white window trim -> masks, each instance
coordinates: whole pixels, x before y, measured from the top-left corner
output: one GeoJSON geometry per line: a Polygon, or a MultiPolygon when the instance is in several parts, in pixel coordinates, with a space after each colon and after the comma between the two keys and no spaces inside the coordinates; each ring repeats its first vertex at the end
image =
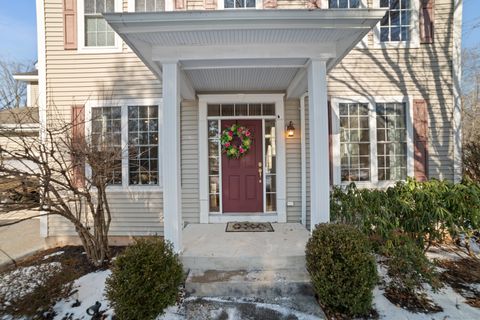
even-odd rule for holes
{"type": "MultiPolygon", "coordinates": [[[[218,0],[217,3],[217,10],[250,10],[254,8],[225,8],[224,5],[225,0],[218,0]]],[[[256,1],[256,5],[255,9],[263,9],[263,1],[261,0],[254,0],[256,1]]]]}
{"type": "MultiPolygon", "coordinates": [[[[174,5],[173,5],[175,0],[165,0],[165,11],[173,11],[174,5]]],[[[127,7],[127,11],[130,12],[135,12],[135,1],[137,0],[128,0],[127,7]]]]}
{"type": "MultiPolygon", "coordinates": [[[[115,53],[122,52],[122,41],[119,35],[115,31],[115,46],[85,46],[85,15],[84,0],[77,0],[77,29],[78,53],[94,54],[97,53],[115,53]]],[[[123,12],[123,0],[114,0],[114,12],[123,12]]]]}
{"type": "MultiPolygon", "coordinates": [[[[208,145],[207,108],[208,104],[231,103],[275,103],[275,116],[267,116],[262,118],[275,118],[276,122],[277,148],[277,170],[276,174],[277,196],[277,210],[274,216],[268,217],[266,221],[284,223],[287,221],[286,207],[286,152],[284,106],[284,94],[223,94],[213,95],[199,95],[199,111],[198,124],[199,134],[198,138],[199,154],[199,177],[200,211],[200,223],[210,223],[230,221],[229,219],[236,219],[237,222],[240,216],[249,222],[251,217],[247,214],[231,215],[229,218],[221,213],[210,213],[209,207],[208,164],[208,145]],[[219,216],[224,218],[218,218],[219,216]]],[[[263,218],[257,217],[255,221],[263,218]]],[[[269,215],[267,214],[261,216],[269,215]]]]}
{"type": "Polygon", "coordinates": [[[406,103],[407,147],[407,177],[414,177],[414,154],[413,131],[413,116],[412,112],[413,97],[391,96],[377,96],[373,97],[331,97],[332,134],[333,166],[333,181],[334,185],[339,185],[343,186],[348,185],[352,182],[341,182],[340,139],[340,130],[339,103],[365,103],[369,105],[370,145],[370,159],[371,181],[357,181],[353,182],[359,187],[366,188],[385,188],[393,185],[397,182],[396,180],[382,181],[378,181],[377,148],[375,103],[406,103]]]}
{"type": "MultiPolygon", "coordinates": [[[[373,29],[373,40],[375,49],[401,48],[420,48],[420,37],[419,22],[420,4],[420,0],[411,0],[412,7],[411,22],[411,36],[410,41],[396,41],[380,42],[380,21],[373,29]]],[[[373,8],[380,8],[380,0],[374,0],[373,4],[373,8]]]]}
{"type": "MultiPolygon", "coordinates": [[[[120,100],[90,100],[85,103],[85,131],[86,137],[91,137],[91,132],[92,108],[103,107],[121,107],[121,128],[122,168],[122,184],[108,186],[107,191],[110,192],[163,192],[163,174],[162,169],[163,155],[161,146],[158,147],[159,185],[129,185],[128,180],[128,116],[128,106],[158,105],[158,124],[159,122],[158,132],[160,138],[163,113],[163,99],[122,99],[120,100]]],[[[87,177],[91,177],[91,168],[87,165],[85,169],[85,173],[87,177]]]]}

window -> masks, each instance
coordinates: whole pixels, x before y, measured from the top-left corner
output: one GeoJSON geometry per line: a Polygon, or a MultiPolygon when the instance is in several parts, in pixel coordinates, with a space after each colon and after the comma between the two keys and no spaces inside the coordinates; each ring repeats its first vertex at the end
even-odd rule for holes
{"type": "Polygon", "coordinates": [[[115,12],[115,0],[84,0],[84,22],[85,32],[84,45],[87,47],[111,47],[115,46],[115,33],[102,16],[102,13],[107,12],[115,12]]]}
{"type": "Polygon", "coordinates": [[[112,166],[110,174],[110,184],[117,185],[122,183],[122,157],[121,134],[121,107],[99,107],[92,110],[92,144],[97,152],[103,152],[108,156],[114,157],[113,161],[107,161],[114,166],[112,166]]]}
{"type": "Polygon", "coordinates": [[[335,183],[347,183],[351,182],[366,183],[377,183],[405,180],[408,174],[409,163],[408,152],[408,136],[413,134],[411,126],[408,122],[408,105],[399,98],[387,99],[383,102],[369,102],[365,99],[358,98],[359,102],[346,100],[332,103],[338,118],[338,125],[333,139],[335,147],[339,151],[334,161],[340,165],[335,174],[335,183]]]}
{"type": "Polygon", "coordinates": [[[90,111],[90,124],[89,128],[92,145],[99,150],[106,151],[118,158],[112,165],[111,178],[111,185],[126,187],[161,186],[160,150],[159,145],[159,127],[161,113],[158,100],[152,99],[132,100],[116,101],[114,106],[109,106],[107,101],[106,106],[97,106],[104,102],[90,101],[85,105],[90,111]]]}
{"type": "Polygon", "coordinates": [[[377,103],[376,108],[377,138],[378,176],[378,181],[389,180],[405,180],[407,175],[407,142],[406,113],[406,103],[377,103]]]}
{"type": "Polygon", "coordinates": [[[359,8],[361,0],[329,0],[329,8],[359,8]]]}
{"type": "Polygon", "coordinates": [[[164,11],[165,9],[165,4],[164,0],[133,0],[135,3],[135,12],[155,12],[164,11]]]}
{"type": "Polygon", "coordinates": [[[341,178],[342,181],[366,181],[370,180],[370,149],[369,126],[369,119],[368,104],[352,103],[342,103],[339,105],[340,127],[340,146],[341,178]]]}
{"type": "Polygon", "coordinates": [[[380,8],[387,8],[389,9],[380,23],[380,42],[389,42],[410,41],[411,39],[412,13],[411,0],[380,0],[380,8]]]}
{"type": "Polygon", "coordinates": [[[158,115],[158,106],[128,106],[128,139],[129,161],[129,185],[157,185],[159,181],[158,142],[158,132],[159,128],[158,115]]]}
{"type": "Polygon", "coordinates": [[[256,0],[224,0],[224,8],[255,8],[256,6],[256,0]]]}

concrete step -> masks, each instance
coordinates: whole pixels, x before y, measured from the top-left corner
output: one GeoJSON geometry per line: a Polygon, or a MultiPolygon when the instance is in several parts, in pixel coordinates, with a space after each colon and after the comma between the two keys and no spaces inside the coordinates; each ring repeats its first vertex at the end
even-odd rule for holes
{"type": "Polygon", "coordinates": [[[247,255],[243,256],[228,257],[222,256],[188,256],[186,255],[180,256],[185,270],[215,270],[219,271],[252,270],[284,270],[288,269],[295,270],[301,270],[305,268],[305,257],[302,253],[301,255],[267,256],[251,256],[247,255]]]}
{"type": "Polygon", "coordinates": [[[229,297],[226,299],[254,299],[251,301],[259,301],[283,305],[287,305],[291,308],[307,314],[315,315],[316,318],[323,318],[324,315],[316,300],[313,288],[310,282],[310,277],[305,269],[285,269],[281,270],[247,271],[243,270],[220,271],[212,270],[203,271],[199,270],[190,270],[185,285],[187,296],[191,296],[199,298],[220,298],[229,297]]]}
{"type": "Polygon", "coordinates": [[[191,270],[186,281],[186,290],[189,294],[201,297],[249,297],[290,296],[297,294],[304,294],[313,295],[313,289],[310,283],[310,277],[305,269],[294,270],[290,269],[282,270],[251,271],[241,270],[222,271],[212,270],[203,271],[197,270],[191,270]]]}

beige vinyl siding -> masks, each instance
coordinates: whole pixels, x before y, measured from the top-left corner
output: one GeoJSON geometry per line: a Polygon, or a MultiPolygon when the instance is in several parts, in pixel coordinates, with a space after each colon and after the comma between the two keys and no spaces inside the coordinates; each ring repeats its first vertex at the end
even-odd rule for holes
{"type": "Polygon", "coordinates": [[[295,136],[291,138],[286,137],[286,179],[287,191],[286,189],[287,202],[293,202],[293,206],[287,206],[287,222],[301,222],[301,137],[300,114],[300,103],[298,99],[287,100],[285,104],[285,114],[286,126],[291,120],[295,127],[295,136]]]}
{"type": "Polygon", "coordinates": [[[27,85],[30,87],[29,97],[30,105],[27,106],[30,107],[38,107],[38,103],[39,91],[38,82],[34,82],[36,83],[31,83],[27,85]]]}
{"type": "MultiPolygon", "coordinates": [[[[108,199],[112,214],[112,221],[109,234],[112,236],[130,236],[153,235],[163,235],[163,196],[161,192],[108,192],[108,199]]],[[[49,236],[69,236],[76,235],[75,231],[72,227],[71,223],[62,217],[58,216],[49,216],[49,236]]]]}
{"type": "Polygon", "coordinates": [[[453,1],[445,0],[437,0],[435,4],[435,38],[433,44],[420,44],[419,48],[379,49],[374,49],[373,36],[369,37],[369,50],[353,49],[329,74],[328,91],[329,97],[368,96],[404,96],[414,99],[423,99],[428,101],[429,121],[429,177],[434,178],[453,180],[453,133],[452,129],[453,95],[452,71],[451,66],[453,39],[452,33],[453,27],[453,1]]]}
{"type": "Polygon", "coordinates": [[[181,165],[182,199],[182,215],[184,223],[200,223],[199,181],[198,136],[198,120],[199,114],[197,101],[183,101],[181,109],[181,165]]]}
{"type": "MultiPolygon", "coordinates": [[[[114,53],[86,53],[75,50],[64,50],[63,41],[63,35],[62,0],[45,0],[46,55],[46,60],[48,123],[59,116],[66,121],[70,121],[72,105],[84,105],[87,101],[109,99],[114,100],[127,99],[160,98],[162,93],[161,83],[154,75],[125,44],[122,52],[114,53]]],[[[161,192],[130,192],[126,191],[110,193],[110,204],[113,217],[110,235],[136,235],[163,234],[163,201],[161,192]]],[[[75,234],[69,223],[58,217],[49,217],[49,235],[64,235],[75,234]]],[[[125,0],[123,8],[126,12],[127,0],[125,0]]]]}

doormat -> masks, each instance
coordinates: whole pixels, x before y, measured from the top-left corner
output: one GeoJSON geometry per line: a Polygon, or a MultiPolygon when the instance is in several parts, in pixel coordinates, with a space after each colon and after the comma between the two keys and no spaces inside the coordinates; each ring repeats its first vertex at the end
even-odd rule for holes
{"type": "Polygon", "coordinates": [[[243,222],[228,222],[226,228],[226,232],[274,232],[274,230],[271,224],[272,223],[267,222],[263,223],[243,222]]]}

